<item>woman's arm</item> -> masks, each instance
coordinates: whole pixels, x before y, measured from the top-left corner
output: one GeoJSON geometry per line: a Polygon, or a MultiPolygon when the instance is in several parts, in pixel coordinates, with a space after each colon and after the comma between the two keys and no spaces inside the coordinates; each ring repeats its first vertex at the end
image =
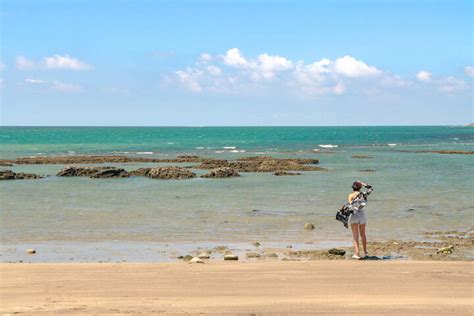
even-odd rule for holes
{"type": "Polygon", "coordinates": [[[363,194],[366,196],[371,195],[369,194],[373,191],[373,187],[369,184],[361,182],[362,184],[366,189],[366,190],[363,194]]]}

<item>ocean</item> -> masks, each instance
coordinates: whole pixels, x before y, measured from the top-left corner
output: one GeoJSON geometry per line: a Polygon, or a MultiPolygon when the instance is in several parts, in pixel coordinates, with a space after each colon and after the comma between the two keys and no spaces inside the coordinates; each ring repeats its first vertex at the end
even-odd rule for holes
{"type": "MultiPolygon", "coordinates": [[[[250,156],[260,156],[317,158],[328,172],[303,172],[301,176],[277,177],[269,173],[244,173],[238,178],[227,179],[155,180],[143,177],[116,179],[92,179],[84,177],[63,178],[54,176],[64,165],[18,165],[0,168],[16,171],[52,175],[44,179],[0,181],[1,202],[0,215],[2,246],[0,261],[7,262],[22,258],[33,262],[96,261],[169,261],[179,255],[200,247],[207,248],[224,245],[237,251],[246,251],[255,240],[269,247],[291,247],[295,249],[318,249],[341,245],[350,245],[352,234],[334,219],[335,212],[346,201],[352,182],[359,179],[375,187],[366,207],[368,220],[367,231],[369,240],[423,240],[425,232],[434,231],[465,230],[473,227],[474,155],[412,152],[418,150],[449,150],[474,151],[474,128],[458,126],[427,126],[423,127],[0,127],[0,158],[60,155],[119,155],[164,158],[187,154],[228,159],[250,156]],[[35,257],[23,257],[25,248],[41,249],[35,257]],[[317,228],[308,232],[302,229],[306,222],[312,222],[317,228]],[[370,159],[353,159],[354,155],[370,156],[370,159]]],[[[132,170],[151,165],[142,163],[108,164],[132,170]]],[[[201,175],[205,170],[193,170],[201,175]]]]}

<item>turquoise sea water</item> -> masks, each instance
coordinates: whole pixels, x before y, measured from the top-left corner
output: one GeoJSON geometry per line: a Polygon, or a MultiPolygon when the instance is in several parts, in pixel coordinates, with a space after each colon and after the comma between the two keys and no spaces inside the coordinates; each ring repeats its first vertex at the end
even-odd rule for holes
{"type": "MultiPolygon", "coordinates": [[[[473,226],[473,183],[474,155],[444,155],[432,153],[405,153],[398,150],[474,150],[474,129],[467,127],[201,127],[158,128],[152,127],[0,127],[0,157],[96,154],[120,154],[162,158],[185,154],[225,158],[261,155],[272,155],[276,157],[308,157],[320,159],[320,166],[327,168],[329,172],[307,172],[295,177],[276,177],[271,174],[244,173],[240,178],[216,180],[198,178],[179,181],[162,181],[139,177],[120,179],[61,178],[53,176],[63,165],[21,165],[1,168],[53,175],[44,179],[0,182],[0,211],[2,247],[2,261],[16,260],[25,247],[43,248],[43,253],[27,260],[52,261],[66,261],[71,256],[77,260],[88,261],[104,258],[135,260],[161,260],[197,246],[229,245],[242,250],[258,240],[264,245],[318,248],[329,245],[350,243],[350,232],[333,219],[335,212],[345,201],[352,182],[359,179],[373,184],[375,189],[366,208],[369,238],[377,240],[422,238],[425,231],[465,229],[473,226]],[[302,228],[305,222],[313,222],[316,226],[315,231],[305,232],[302,228]],[[373,159],[352,159],[352,155],[370,155],[373,159]],[[362,172],[366,168],[377,172],[362,172]]],[[[122,166],[131,171],[147,164],[127,164],[122,166]]]]}

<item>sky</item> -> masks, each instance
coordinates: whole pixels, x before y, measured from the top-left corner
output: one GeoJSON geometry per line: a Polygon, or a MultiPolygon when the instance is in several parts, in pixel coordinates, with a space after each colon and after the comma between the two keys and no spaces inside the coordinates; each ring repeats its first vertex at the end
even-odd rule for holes
{"type": "Polygon", "coordinates": [[[473,2],[457,0],[445,1],[373,1],[364,0],[342,1],[172,1],[0,0],[0,121],[2,125],[67,126],[291,126],[358,125],[456,125],[474,122],[473,111],[473,2]]]}

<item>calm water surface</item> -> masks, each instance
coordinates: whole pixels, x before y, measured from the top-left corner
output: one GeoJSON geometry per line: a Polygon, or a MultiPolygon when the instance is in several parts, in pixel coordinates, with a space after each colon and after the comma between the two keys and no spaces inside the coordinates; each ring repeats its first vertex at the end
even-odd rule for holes
{"type": "MultiPolygon", "coordinates": [[[[425,231],[463,229],[474,226],[473,177],[474,155],[444,155],[429,153],[402,153],[399,149],[474,150],[474,129],[466,127],[264,127],[166,128],[138,127],[134,128],[0,127],[0,157],[95,154],[121,154],[162,158],[185,154],[224,158],[234,158],[253,155],[272,155],[276,157],[307,157],[320,159],[320,165],[330,172],[307,172],[297,177],[276,177],[271,174],[243,173],[240,178],[216,180],[199,178],[179,181],[161,181],[138,177],[118,179],[61,178],[53,176],[64,166],[60,165],[21,165],[7,168],[13,170],[53,175],[45,179],[0,182],[2,261],[16,260],[25,247],[37,247],[47,253],[27,260],[48,261],[67,261],[72,257],[87,262],[106,258],[141,261],[162,260],[198,246],[232,245],[241,250],[258,240],[261,244],[313,248],[348,243],[351,233],[334,220],[335,211],[345,202],[352,182],[359,179],[374,184],[375,190],[366,209],[369,238],[377,240],[422,238],[425,231]],[[308,221],[317,225],[314,231],[306,232],[301,228],[308,221]],[[352,159],[351,155],[370,155],[373,159],[352,159]],[[366,168],[377,172],[362,172],[366,168]]],[[[147,164],[116,165],[131,170],[147,164]]]]}

